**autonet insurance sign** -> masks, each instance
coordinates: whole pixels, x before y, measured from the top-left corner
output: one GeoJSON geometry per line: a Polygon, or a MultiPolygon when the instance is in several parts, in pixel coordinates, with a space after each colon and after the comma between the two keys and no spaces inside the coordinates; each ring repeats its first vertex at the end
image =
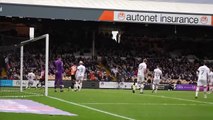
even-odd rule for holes
{"type": "Polygon", "coordinates": [[[212,26],[213,24],[213,16],[209,15],[200,15],[182,14],[176,14],[160,13],[142,12],[134,12],[116,11],[104,11],[99,18],[100,21],[113,21],[124,22],[128,22],[147,23],[151,23],[170,24],[176,24],[193,25],[197,25],[212,26]]]}
{"type": "Polygon", "coordinates": [[[154,23],[172,24],[178,24],[195,25],[208,25],[208,26],[212,24],[212,18],[211,16],[201,15],[193,15],[175,14],[171,14],[157,13],[153,13],[135,12],[129,12],[115,11],[114,14],[114,21],[134,22],[154,23]]]}

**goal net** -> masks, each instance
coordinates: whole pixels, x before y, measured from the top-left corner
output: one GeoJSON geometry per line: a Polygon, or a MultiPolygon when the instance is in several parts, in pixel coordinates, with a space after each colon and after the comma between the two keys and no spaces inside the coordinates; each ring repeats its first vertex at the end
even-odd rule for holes
{"type": "Polygon", "coordinates": [[[29,40],[22,41],[20,44],[12,45],[8,49],[4,49],[4,51],[1,51],[2,53],[0,57],[1,62],[0,67],[0,71],[1,75],[0,80],[0,98],[11,97],[11,98],[16,97],[42,96],[44,95],[47,96],[48,94],[48,72],[49,50],[49,36],[50,35],[46,34],[41,36],[29,39],[29,40]]]}

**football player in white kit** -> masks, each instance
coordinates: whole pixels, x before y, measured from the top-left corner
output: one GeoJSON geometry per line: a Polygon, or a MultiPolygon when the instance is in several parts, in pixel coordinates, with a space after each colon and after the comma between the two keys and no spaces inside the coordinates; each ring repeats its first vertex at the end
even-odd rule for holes
{"type": "Polygon", "coordinates": [[[32,70],[28,73],[27,77],[28,81],[28,83],[26,87],[27,88],[31,88],[33,85],[35,78],[36,78],[34,72],[33,74],[33,70],[32,70]]]}
{"type": "Polygon", "coordinates": [[[211,72],[209,74],[209,93],[210,95],[213,91],[213,72],[211,67],[211,72]]]}
{"type": "Polygon", "coordinates": [[[139,64],[138,68],[137,81],[140,89],[140,93],[143,94],[144,89],[145,77],[147,68],[147,64],[145,63],[147,63],[147,59],[143,59],[143,62],[139,64]]]}
{"type": "Polygon", "coordinates": [[[84,78],[84,75],[86,70],[85,66],[84,66],[82,61],[80,61],[79,64],[78,68],[77,66],[76,77],[76,81],[74,86],[74,90],[76,91],[79,90],[80,91],[82,87],[82,82],[84,78]]]}
{"type": "Polygon", "coordinates": [[[154,69],[154,75],[152,89],[152,93],[155,93],[153,92],[157,93],[158,86],[161,80],[162,75],[162,71],[160,69],[158,65],[156,69],[154,69]]]}
{"type": "Polygon", "coordinates": [[[200,87],[203,86],[204,88],[204,98],[207,98],[207,93],[206,95],[207,92],[208,78],[210,71],[210,70],[205,64],[204,62],[203,66],[201,66],[199,67],[197,72],[198,76],[197,86],[195,96],[195,98],[198,98],[198,95],[200,87]]]}

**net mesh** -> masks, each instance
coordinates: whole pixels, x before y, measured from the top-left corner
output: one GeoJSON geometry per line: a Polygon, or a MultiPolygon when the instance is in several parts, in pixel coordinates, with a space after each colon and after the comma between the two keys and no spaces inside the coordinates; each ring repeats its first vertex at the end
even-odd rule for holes
{"type": "Polygon", "coordinates": [[[40,39],[40,40],[32,42],[28,42],[30,43],[24,45],[23,58],[23,74],[22,89],[23,91],[21,93],[21,82],[20,77],[21,79],[20,68],[20,46],[19,44],[15,44],[8,46],[0,47],[1,51],[1,55],[0,76],[0,97],[9,97],[14,98],[18,97],[23,98],[21,97],[35,96],[39,96],[44,95],[45,91],[45,86],[43,85],[44,81],[41,77],[41,73],[45,65],[45,39],[40,39]],[[30,85],[29,82],[29,76],[27,75],[31,72],[35,73],[35,77],[31,83],[30,85]]]}

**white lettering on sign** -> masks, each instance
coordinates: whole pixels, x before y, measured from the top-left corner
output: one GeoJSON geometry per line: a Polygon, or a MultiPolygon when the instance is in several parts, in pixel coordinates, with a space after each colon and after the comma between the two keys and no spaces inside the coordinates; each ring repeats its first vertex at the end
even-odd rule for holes
{"type": "Polygon", "coordinates": [[[177,14],[169,14],[157,13],[139,12],[131,12],[115,11],[114,14],[114,21],[132,22],[152,23],[172,24],[178,24],[195,25],[205,25],[210,26],[212,21],[211,16],[203,15],[195,15],[177,14]]]}

